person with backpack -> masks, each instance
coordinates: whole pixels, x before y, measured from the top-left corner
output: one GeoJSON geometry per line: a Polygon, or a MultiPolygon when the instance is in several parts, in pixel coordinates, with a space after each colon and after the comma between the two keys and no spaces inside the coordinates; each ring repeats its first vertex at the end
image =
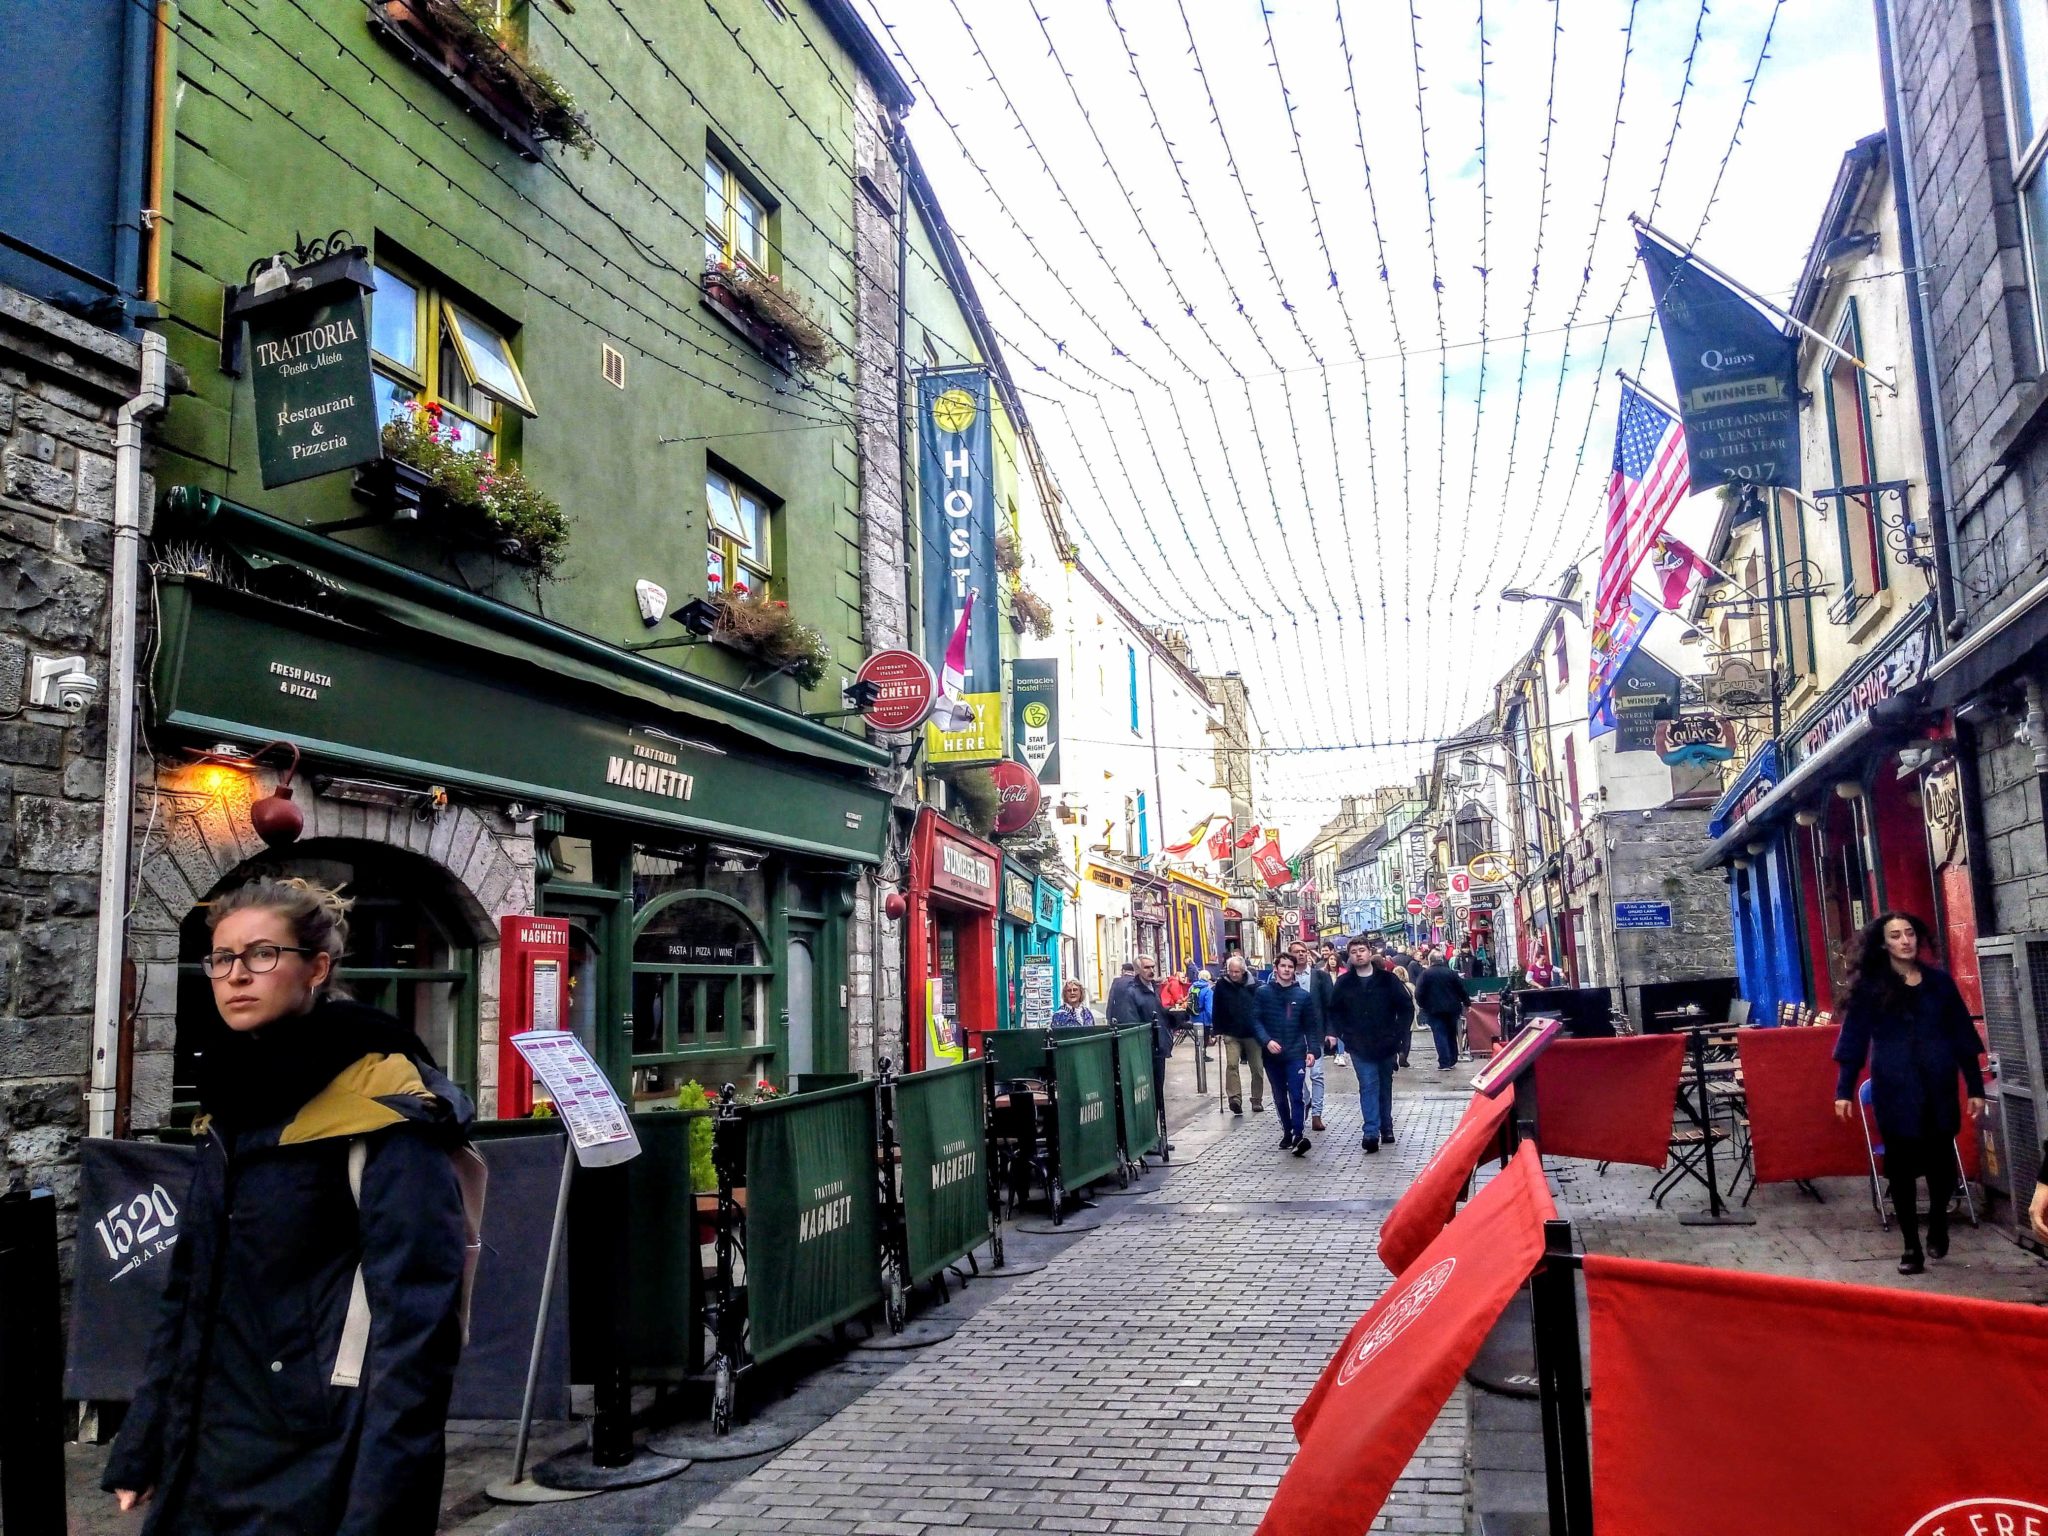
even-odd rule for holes
{"type": "Polygon", "coordinates": [[[101,1480],[125,1511],[149,1502],[143,1536],[429,1536],[437,1528],[444,1472],[446,1416],[461,1345],[473,1208],[458,1170],[474,1108],[412,1031],[391,1016],[338,995],[335,970],[346,944],[348,900],[304,879],[255,879],[209,903],[210,949],[200,961],[225,1028],[198,1057],[197,1159],[144,1376],[101,1480]]]}

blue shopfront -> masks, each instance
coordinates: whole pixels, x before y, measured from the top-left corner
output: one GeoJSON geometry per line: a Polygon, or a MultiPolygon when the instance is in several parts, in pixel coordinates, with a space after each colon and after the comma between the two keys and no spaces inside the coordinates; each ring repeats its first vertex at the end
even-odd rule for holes
{"type": "Polygon", "coordinates": [[[1031,1027],[1042,1022],[1028,1016],[1027,974],[1043,966],[1049,970],[1051,1007],[1057,1008],[1063,975],[1061,940],[1066,892],[1028,868],[1006,861],[1003,869],[1000,949],[1003,1021],[1005,1027],[1031,1027]]]}
{"type": "MultiPolygon", "coordinates": [[[[1809,995],[1804,962],[1796,847],[1789,822],[1758,828],[1727,864],[1740,996],[1751,1002],[1751,1019],[1760,1024],[1775,1023],[1780,1003],[1805,1003],[1809,995]]],[[[1717,844],[1743,825],[1752,810],[1762,803],[1783,777],[1780,749],[1774,740],[1757,753],[1717,804],[1708,831],[1717,844]]]]}

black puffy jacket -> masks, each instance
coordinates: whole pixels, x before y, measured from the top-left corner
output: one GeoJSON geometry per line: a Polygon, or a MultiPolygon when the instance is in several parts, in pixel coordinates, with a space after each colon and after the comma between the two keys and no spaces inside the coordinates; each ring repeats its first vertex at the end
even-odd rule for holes
{"type": "Polygon", "coordinates": [[[1406,986],[1391,972],[1375,967],[1362,972],[1347,971],[1336,979],[1325,1023],[1327,1031],[1343,1041],[1347,1051],[1374,1062],[1398,1055],[1408,1042],[1415,1006],[1406,986]]]}
{"type": "Polygon", "coordinates": [[[155,1489],[144,1536],[430,1536],[437,1526],[443,1477],[445,1419],[459,1352],[465,1230],[461,1195],[450,1156],[472,1114],[470,1103],[394,1020],[354,1003],[325,1000],[292,1027],[375,1038],[402,1048],[362,1053],[279,1124],[196,1123],[198,1154],[146,1373],[104,1472],[104,1488],[155,1489]],[[358,1264],[365,1279],[371,1326],[359,1387],[331,1385],[358,1264]],[[365,1145],[359,1208],[348,1180],[349,1146],[359,1138],[365,1145]]]}
{"type": "Polygon", "coordinates": [[[1216,1033],[1235,1038],[1251,1038],[1254,1034],[1255,999],[1258,985],[1248,976],[1240,981],[1233,980],[1227,972],[1214,985],[1212,992],[1211,1025],[1216,1033]]]}

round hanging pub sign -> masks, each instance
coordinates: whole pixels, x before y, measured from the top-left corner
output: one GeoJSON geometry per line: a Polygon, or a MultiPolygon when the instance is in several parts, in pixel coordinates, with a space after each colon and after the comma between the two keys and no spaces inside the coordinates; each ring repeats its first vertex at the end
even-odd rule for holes
{"type": "Polygon", "coordinates": [[[1027,765],[1011,759],[1003,759],[990,766],[998,797],[998,809],[994,825],[994,832],[1000,836],[1014,835],[1029,825],[1038,812],[1043,797],[1038,778],[1027,765]]]}
{"type": "Polygon", "coordinates": [[[875,653],[866,659],[855,676],[856,683],[875,683],[881,691],[874,704],[861,713],[876,730],[891,732],[910,731],[923,723],[933,710],[940,689],[933,668],[921,657],[910,650],[890,649],[875,653]]]}

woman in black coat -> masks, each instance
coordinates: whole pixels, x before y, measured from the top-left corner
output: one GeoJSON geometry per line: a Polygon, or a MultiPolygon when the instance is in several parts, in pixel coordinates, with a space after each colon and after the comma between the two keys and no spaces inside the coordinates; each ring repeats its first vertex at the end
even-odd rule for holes
{"type": "Polygon", "coordinates": [[[152,1502],[145,1536],[430,1536],[439,1521],[446,1413],[459,1351],[466,1231],[461,1191],[451,1158],[472,1110],[412,1032],[385,1014],[331,995],[332,972],[346,940],[345,900],[303,880],[261,880],[229,892],[211,905],[212,948],[203,961],[227,1034],[202,1053],[196,1167],[146,1372],[102,1479],[124,1510],[152,1502]]]}
{"type": "Polygon", "coordinates": [[[1890,1195],[1906,1241],[1899,1272],[1912,1275],[1924,1269],[1916,1207],[1916,1179],[1925,1178],[1929,1193],[1928,1248],[1939,1259],[1948,1251],[1947,1211],[1956,1180],[1955,1138],[1961,1130],[1957,1079],[1967,1083],[1969,1112],[1973,1120],[1982,1113],[1984,1088],[1979,1059],[1983,1047],[1961,994],[1950,975],[1919,958],[1933,949],[1932,933],[1918,916],[1891,911],[1869,925],[1835,1054],[1839,1068],[1835,1109],[1844,1121],[1860,1113],[1854,1101],[1858,1076],[1869,1058],[1872,1104],[1882,1140],[1890,1195]]]}

